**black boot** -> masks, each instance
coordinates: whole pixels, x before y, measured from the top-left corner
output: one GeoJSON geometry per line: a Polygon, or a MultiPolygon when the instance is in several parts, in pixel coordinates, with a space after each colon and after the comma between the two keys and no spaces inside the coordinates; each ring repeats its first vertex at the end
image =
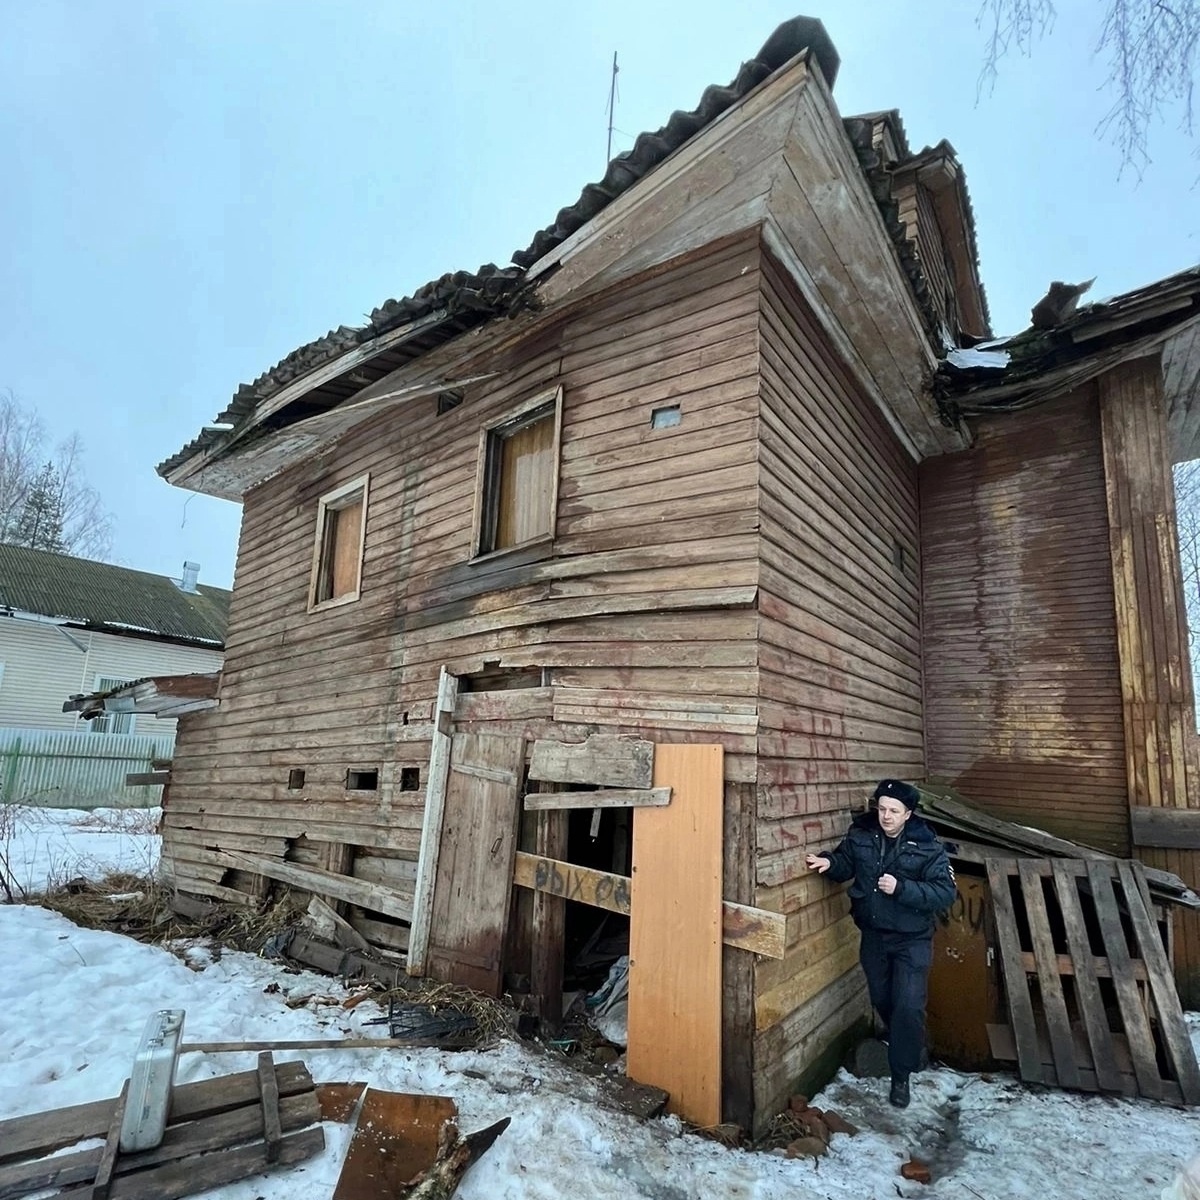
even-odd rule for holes
{"type": "Polygon", "coordinates": [[[894,1074],[891,1079],[891,1085],[889,1099],[891,1104],[899,1109],[909,1107],[910,1097],[909,1075],[905,1074],[894,1074]]]}

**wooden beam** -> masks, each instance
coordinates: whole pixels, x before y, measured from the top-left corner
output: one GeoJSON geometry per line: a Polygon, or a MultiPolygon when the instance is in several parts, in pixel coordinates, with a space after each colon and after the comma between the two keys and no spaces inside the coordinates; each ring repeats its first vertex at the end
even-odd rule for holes
{"type": "Polygon", "coordinates": [[[670,788],[648,788],[644,789],[604,789],[587,792],[552,792],[527,794],[524,799],[525,811],[663,806],[670,804],[671,792],[670,788]]]}
{"type": "MultiPolygon", "coordinates": [[[[630,913],[630,877],[580,866],[524,852],[517,852],[513,879],[516,885],[626,915],[630,913]]],[[[786,917],[781,914],[728,901],[722,901],[722,938],[723,944],[774,959],[784,959],[786,944],[786,917]]]]}
{"type": "Polygon", "coordinates": [[[141,772],[127,773],[125,779],[125,786],[161,786],[170,782],[170,771],[152,771],[150,772],[141,772]]]}
{"type": "Polygon", "coordinates": [[[653,779],[654,743],[631,738],[596,734],[581,743],[565,743],[541,740],[534,743],[529,774],[531,780],[608,786],[618,788],[652,788],[653,779]]]}
{"type": "Polygon", "coordinates": [[[1137,806],[1130,809],[1131,828],[1133,844],[1137,847],[1153,847],[1171,849],[1200,849],[1200,809],[1177,809],[1162,807],[1137,806]]]}
{"type": "Polygon", "coordinates": [[[386,887],[309,866],[303,866],[261,856],[229,851],[210,851],[212,857],[221,864],[271,878],[320,895],[326,896],[407,921],[412,920],[412,904],[407,897],[386,887]]]}
{"type": "Polygon", "coordinates": [[[412,908],[407,967],[408,974],[416,976],[424,974],[430,934],[434,887],[441,840],[442,824],[449,773],[451,742],[451,728],[458,692],[458,679],[443,666],[440,671],[437,697],[433,718],[433,730],[417,877],[412,908]]]}

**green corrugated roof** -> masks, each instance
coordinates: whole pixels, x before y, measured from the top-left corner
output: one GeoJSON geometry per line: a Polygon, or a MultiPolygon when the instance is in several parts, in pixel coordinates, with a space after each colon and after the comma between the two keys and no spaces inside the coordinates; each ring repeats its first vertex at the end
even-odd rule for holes
{"type": "Polygon", "coordinates": [[[200,584],[196,593],[186,593],[169,577],[50,552],[0,544],[0,617],[5,609],[64,619],[77,625],[120,633],[133,633],[181,641],[224,645],[231,591],[200,584]]]}

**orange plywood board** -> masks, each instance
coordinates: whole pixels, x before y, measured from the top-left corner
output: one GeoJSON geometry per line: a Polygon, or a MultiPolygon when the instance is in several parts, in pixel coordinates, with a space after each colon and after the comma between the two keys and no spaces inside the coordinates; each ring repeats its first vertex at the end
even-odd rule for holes
{"type": "Polygon", "coordinates": [[[635,1080],[667,1090],[669,1110],[700,1126],[714,1125],[721,1121],[723,750],[719,745],[658,745],[655,750],[654,786],[673,789],[667,807],[637,809],[633,824],[627,1072],[635,1080]]]}

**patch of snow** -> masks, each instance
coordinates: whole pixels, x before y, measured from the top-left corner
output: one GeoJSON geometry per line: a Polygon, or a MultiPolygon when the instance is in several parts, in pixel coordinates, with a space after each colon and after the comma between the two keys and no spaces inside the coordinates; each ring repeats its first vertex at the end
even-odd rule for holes
{"type": "MultiPolygon", "coordinates": [[[[673,1117],[643,1122],[598,1105],[598,1082],[574,1073],[555,1052],[506,1040],[488,1050],[381,1049],[279,1052],[276,1060],[304,1060],[317,1081],[365,1080],[379,1089],[448,1095],[459,1107],[461,1128],[469,1132],[508,1115],[513,1123],[462,1181],[460,1200],[608,1200],[887,1200],[892,1197],[1086,1200],[1157,1200],[1197,1147],[1196,1115],[1152,1103],[1026,1088],[1011,1074],[973,1075],[940,1068],[914,1076],[912,1108],[900,1112],[887,1104],[885,1080],[859,1080],[842,1071],[813,1103],[840,1112],[862,1132],[834,1135],[825,1158],[793,1161],[773,1154],[733,1150],[686,1133],[673,1117]],[[927,1186],[902,1180],[899,1166],[913,1155],[930,1162],[934,1181],[927,1186]]],[[[0,1037],[5,1064],[0,1076],[0,1119],[116,1095],[128,1074],[146,1019],[161,1008],[185,1009],[184,1042],[383,1035],[366,1021],[383,1014],[373,1000],[342,1006],[362,989],[346,988],[336,979],[200,942],[153,948],[116,934],[80,928],[56,913],[31,905],[0,905],[0,1037]]],[[[332,1196],[350,1134],[345,1125],[325,1124],[326,1151],[300,1168],[285,1169],[206,1192],[215,1200],[319,1200],[332,1196]]],[[[255,1052],[181,1055],[177,1079],[187,1082],[254,1068],[255,1052]]],[[[42,833],[72,839],[89,837],[88,829],[47,809],[42,833]]],[[[1193,1045],[1200,1045],[1200,1013],[1187,1016],[1193,1045]]]]}

